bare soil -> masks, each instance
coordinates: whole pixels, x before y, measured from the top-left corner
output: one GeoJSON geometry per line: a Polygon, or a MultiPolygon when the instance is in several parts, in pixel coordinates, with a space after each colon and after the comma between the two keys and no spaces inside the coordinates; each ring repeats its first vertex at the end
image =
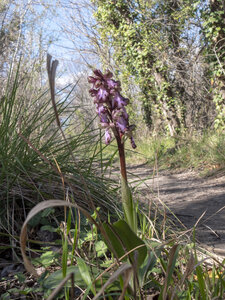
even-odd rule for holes
{"type": "Polygon", "coordinates": [[[144,181],[135,189],[140,191],[142,195],[142,199],[145,201],[150,198],[162,205],[163,202],[168,208],[166,214],[172,216],[172,212],[175,214],[187,229],[191,229],[197,222],[196,231],[196,236],[198,240],[202,245],[218,254],[225,256],[225,177],[224,173],[206,177],[200,176],[199,172],[193,171],[172,172],[168,170],[164,171],[155,172],[146,164],[130,167],[129,168],[129,179],[133,187],[138,183],[134,181],[138,177],[144,181]]]}

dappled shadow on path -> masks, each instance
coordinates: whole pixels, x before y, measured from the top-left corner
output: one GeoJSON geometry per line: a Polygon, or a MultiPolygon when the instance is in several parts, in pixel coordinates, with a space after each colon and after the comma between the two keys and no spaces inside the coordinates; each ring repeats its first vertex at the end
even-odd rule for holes
{"type": "Polygon", "coordinates": [[[172,211],[188,229],[192,228],[199,219],[196,229],[196,236],[199,241],[204,244],[221,250],[225,256],[225,176],[215,177],[200,177],[196,172],[190,171],[175,173],[167,171],[160,171],[158,175],[146,165],[129,167],[129,178],[134,188],[137,184],[137,180],[133,180],[138,177],[144,181],[135,188],[141,192],[143,201],[149,197],[160,203],[163,202],[169,209],[167,214],[172,216],[172,211]]]}

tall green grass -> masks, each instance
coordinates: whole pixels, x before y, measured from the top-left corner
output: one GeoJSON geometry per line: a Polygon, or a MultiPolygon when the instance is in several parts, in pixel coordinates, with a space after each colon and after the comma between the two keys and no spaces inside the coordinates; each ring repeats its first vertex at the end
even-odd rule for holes
{"type": "MultiPolygon", "coordinates": [[[[21,83],[22,74],[18,65],[17,73],[11,73],[4,91],[4,95],[0,101],[0,225],[1,235],[7,233],[14,246],[17,247],[17,239],[13,236],[18,236],[21,225],[30,209],[40,201],[51,199],[66,199],[67,195],[71,196],[77,204],[90,210],[91,206],[88,195],[90,194],[94,205],[102,208],[102,212],[107,217],[107,211],[119,211],[117,197],[117,183],[102,177],[98,172],[100,163],[99,156],[99,151],[96,150],[99,143],[99,130],[90,130],[90,123],[79,132],[70,132],[65,142],[56,124],[54,111],[52,107],[48,87],[35,98],[30,100],[26,92],[26,87],[30,81],[21,83]],[[76,165],[72,162],[71,151],[76,159],[76,165]]],[[[62,126],[66,131],[70,118],[78,108],[70,105],[69,95],[59,91],[56,106],[62,122],[62,126]]],[[[6,244],[8,239],[4,238],[6,244]]],[[[69,88],[73,90],[73,85],[69,88]]]]}

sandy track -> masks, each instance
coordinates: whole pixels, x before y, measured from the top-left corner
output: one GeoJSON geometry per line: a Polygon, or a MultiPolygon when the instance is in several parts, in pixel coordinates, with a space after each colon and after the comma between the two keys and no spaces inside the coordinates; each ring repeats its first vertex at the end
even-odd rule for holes
{"type": "Polygon", "coordinates": [[[145,180],[137,188],[143,196],[147,196],[157,201],[157,197],[170,208],[188,229],[193,227],[201,215],[205,212],[204,215],[197,225],[196,232],[197,239],[203,244],[208,247],[213,248],[216,253],[225,255],[225,176],[209,177],[202,177],[197,174],[197,172],[189,171],[177,173],[173,173],[169,171],[160,171],[158,175],[156,174],[153,175],[153,170],[147,165],[140,165],[127,168],[129,171],[129,181],[133,182],[131,186],[135,186],[135,179],[139,178],[145,180]]]}

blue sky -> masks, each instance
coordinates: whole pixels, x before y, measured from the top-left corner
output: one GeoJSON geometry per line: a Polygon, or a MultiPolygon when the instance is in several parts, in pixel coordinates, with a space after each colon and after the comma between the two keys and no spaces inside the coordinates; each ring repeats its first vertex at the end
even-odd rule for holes
{"type": "MultiPolygon", "coordinates": [[[[70,20],[66,11],[58,6],[56,4],[58,0],[50,0],[46,1],[43,1],[44,5],[40,5],[37,1],[32,3],[30,11],[26,15],[26,24],[32,22],[36,17],[37,21],[35,25],[34,31],[38,40],[38,36],[42,30],[42,32],[45,42],[46,42],[45,47],[52,56],[60,61],[60,65],[62,66],[62,60],[64,65],[72,61],[80,61],[81,59],[80,55],[75,50],[75,46],[82,47],[85,43],[85,37],[80,36],[79,39],[77,38],[74,45],[62,29],[61,27],[67,28],[68,27],[69,31],[71,27],[70,20]],[[46,10],[47,1],[50,3],[50,8],[46,10]],[[39,16],[43,13],[41,20],[41,23],[39,16]],[[48,40],[52,42],[49,45],[47,42],[48,40]]],[[[27,1],[25,0],[20,2],[20,7],[26,7],[27,1]],[[24,5],[21,2],[23,1],[24,5]]],[[[65,5],[69,3],[69,0],[64,0],[63,3],[65,5]]],[[[69,11],[75,14],[77,11],[69,11]]],[[[79,3],[83,1],[72,1],[79,3]]],[[[28,25],[28,32],[30,29],[28,25]]]]}

